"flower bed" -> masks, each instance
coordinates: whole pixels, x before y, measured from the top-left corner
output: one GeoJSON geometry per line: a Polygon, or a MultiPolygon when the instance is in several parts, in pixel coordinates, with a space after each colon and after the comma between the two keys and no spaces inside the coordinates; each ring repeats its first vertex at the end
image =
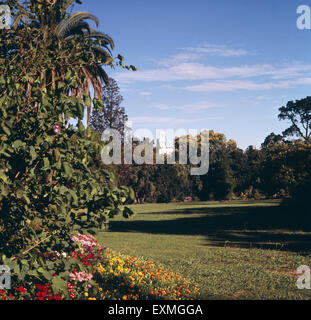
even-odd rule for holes
{"type": "MultiPolygon", "coordinates": [[[[71,239],[79,245],[79,249],[68,254],[55,252],[42,254],[42,256],[46,262],[62,260],[69,262],[73,260],[78,261],[83,264],[85,271],[74,269],[69,272],[66,287],[66,292],[54,292],[52,283],[35,283],[27,286],[19,285],[15,286],[10,290],[0,290],[0,299],[5,300],[121,300],[147,300],[152,299],[188,300],[194,299],[198,292],[197,288],[180,275],[166,270],[153,262],[124,255],[117,254],[111,250],[100,246],[95,238],[89,235],[78,234],[71,239]]],[[[57,270],[51,274],[52,279],[58,277],[57,270]]]]}

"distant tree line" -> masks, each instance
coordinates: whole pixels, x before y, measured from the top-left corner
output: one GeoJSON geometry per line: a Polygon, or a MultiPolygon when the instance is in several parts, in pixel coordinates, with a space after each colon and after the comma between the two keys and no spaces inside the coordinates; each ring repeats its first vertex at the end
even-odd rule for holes
{"type": "MultiPolygon", "coordinates": [[[[271,133],[266,138],[259,149],[250,146],[244,150],[240,149],[235,141],[226,138],[224,134],[210,131],[209,136],[210,163],[208,174],[201,176],[190,176],[190,165],[175,164],[153,165],[130,165],[126,164],[112,166],[118,181],[119,186],[131,187],[135,193],[134,201],[139,203],[146,202],[159,202],[182,201],[187,197],[200,200],[260,199],[265,198],[295,199],[302,206],[309,206],[308,200],[311,194],[311,186],[310,181],[311,171],[311,96],[301,100],[288,102],[286,106],[280,108],[278,119],[290,121],[290,127],[280,134],[271,133]]],[[[106,92],[104,99],[104,109],[93,113],[91,124],[100,134],[107,127],[117,128],[123,132],[125,122],[127,117],[123,108],[119,107],[122,99],[115,82],[111,81],[112,86],[106,92]],[[116,102],[111,104],[112,100],[116,102]]],[[[175,142],[176,152],[176,159],[178,159],[178,137],[175,142]]],[[[199,139],[199,136],[195,137],[188,136],[187,139],[199,139]]]]}

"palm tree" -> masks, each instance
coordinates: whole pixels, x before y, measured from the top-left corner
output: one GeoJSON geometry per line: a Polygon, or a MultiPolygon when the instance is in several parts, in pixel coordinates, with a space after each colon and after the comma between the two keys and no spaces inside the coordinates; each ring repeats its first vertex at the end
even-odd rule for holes
{"type": "MultiPolygon", "coordinates": [[[[94,98],[101,100],[103,90],[103,86],[108,83],[108,77],[103,67],[108,65],[112,66],[114,60],[112,56],[112,51],[114,48],[114,42],[110,36],[91,28],[87,20],[92,20],[98,28],[99,20],[93,15],[86,12],[77,12],[73,14],[68,14],[68,8],[72,6],[75,2],[80,3],[80,0],[32,0],[22,4],[17,0],[9,0],[10,4],[15,10],[13,10],[14,21],[12,27],[14,29],[20,29],[28,26],[41,30],[40,45],[53,46],[70,54],[74,58],[69,66],[64,67],[55,65],[55,69],[51,70],[41,70],[41,78],[44,79],[44,88],[50,86],[54,88],[58,87],[57,82],[64,81],[69,69],[80,75],[78,87],[74,88],[68,93],[84,99],[85,107],[87,107],[87,121],[89,125],[91,112],[90,89],[92,86],[94,90],[94,98]],[[81,49],[78,53],[77,47],[81,49]]],[[[28,84],[28,93],[31,88],[31,83],[28,84]]]]}

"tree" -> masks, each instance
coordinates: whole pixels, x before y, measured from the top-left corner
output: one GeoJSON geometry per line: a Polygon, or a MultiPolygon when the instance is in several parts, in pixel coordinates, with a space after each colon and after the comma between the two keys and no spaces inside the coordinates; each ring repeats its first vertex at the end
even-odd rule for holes
{"type": "Polygon", "coordinates": [[[273,132],[267,136],[264,141],[261,145],[262,150],[263,149],[266,149],[276,144],[278,144],[282,142],[283,138],[283,136],[278,134],[276,134],[273,132]]]}
{"type": "MultiPolygon", "coordinates": [[[[230,166],[230,162],[231,160],[229,156],[237,147],[236,142],[232,140],[227,141],[225,135],[220,133],[214,133],[214,131],[209,131],[209,170],[207,174],[199,177],[191,177],[193,195],[198,197],[202,200],[214,199],[218,200],[231,199],[235,183],[232,170],[230,166]]],[[[196,137],[189,137],[189,139],[195,139],[199,142],[200,135],[196,137]]],[[[198,149],[200,155],[200,145],[198,149]]]]}
{"type": "Polygon", "coordinates": [[[110,77],[107,84],[104,88],[103,95],[103,106],[101,109],[95,108],[92,114],[91,121],[91,126],[97,131],[101,134],[104,130],[109,128],[113,129],[118,130],[122,137],[124,136],[125,124],[128,119],[124,107],[120,107],[123,100],[121,93],[120,95],[120,90],[115,80],[110,77]]]}
{"type": "Polygon", "coordinates": [[[286,106],[282,106],[279,110],[280,112],[278,116],[279,120],[288,120],[291,122],[291,126],[284,131],[283,134],[284,137],[291,136],[296,136],[303,139],[305,141],[311,141],[311,97],[309,96],[303,99],[294,101],[289,101],[286,106]]]}
{"type": "Polygon", "coordinates": [[[200,196],[201,200],[229,200],[232,198],[234,186],[234,182],[232,169],[230,167],[228,154],[224,152],[216,161],[210,163],[210,167],[209,171],[207,175],[202,177],[203,183],[203,188],[200,196]]]}
{"type": "MultiPolygon", "coordinates": [[[[12,28],[19,31],[27,26],[38,33],[35,43],[30,42],[28,46],[19,48],[16,45],[16,50],[28,50],[38,46],[38,44],[42,47],[46,46],[59,50],[59,56],[67,57],[71,65],[59,65],[56,59],[54,68],[40,70],[42,82],[42,87],[52,86],[57,89],[66,77],[68,69],[77,75],[75,87],[70,90],[71,94],[83,99],[84,105],[88,111],[87,119],[88,125],[90,121],[91,110],[90,87],[94,89],[95,104],[101,106],[100,100],[103,92],[103,85],[108,82],[108,77],[103,67],[106,66],[113,66],[112,50],[114,49],[114,40],[108,35],[98,31],[90,27],[86,20],[92,20],[98,28],[99,22],[98,18],[91,14],[86,12],[80,11],[70,15],[67,9],[76,3],[82,3],[78,0],[59,0],[55,1],[35,0],[21,2],[17,0],[8,0],[7,3],[12,9],[12,13],[14,20],[12,28]],[[68,56],[75,57],[75,59],[70,59],[68,56]]],[[[122,56],[118,55],[119,62],[116,64],[129,69],[136,70],[135,66],[124,66],[122,56]]],[[[29,86],[33,85],[30,80],[29,86]]]]}

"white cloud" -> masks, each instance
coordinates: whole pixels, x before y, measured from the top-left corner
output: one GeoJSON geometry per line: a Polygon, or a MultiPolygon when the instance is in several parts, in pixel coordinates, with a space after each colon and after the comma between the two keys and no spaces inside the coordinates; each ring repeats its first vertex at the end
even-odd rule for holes
{"type": "Polygon", "coordinates": [[[146,91],[142,91],[138,93],[141,95],[144,96],[149,96],[153,93],[146,91]]]}
{"type": "Polygon", "coordinates": [[[254,98],[257,100],[264,100],[268,99],[268,97],[263,95],[261,95],[254,98]]]}
{"type": "Polygon", "coordinates": [[[192,53],[180,53],[171,58],[163,59],[158,62],[158,65],[162,67],[168,67],[172,66],[177,65],[184,62],[194,61],[198,60],[201,56],[200,54],[192,53]]]}
{"type": "Polygon", "coordinates": [[[218,67],[205,65],[201,63],[184,62],[170,67],[146,70],[129,73],[116,73],[113,77],[122,83],[130,83],[133,81],[145,81],[150,82],[154,81],[165,82],[178,81],[213,80],[217,80],[235,78],[243,78],[266,77],[277,80],[291,78],[301,76],[311,71],[311,65],[279,66],[277,67],[265,64],[261,65],[252,65],[250,66],[246,65],[230,67],[218,67]]]}
{"type": "MultiPolygon", "coordinates": [[[[267,90],[281,88],[288,88],[300,85],[310,84],[311,74],[311,64],[296,63],[279,65],[265,64],[223,66],[208,65],[198,61],[203,55],[211,55],[227,57],[244,56],[252,54],[246,50],[231,48],[225,45],[204,44],[197,47],[182,48],[183,52],[179,53],[172,57],[156,62],[158,67],[134,72],[118,72],[112,76],[126,88],[130,86],[133,82],[159,82],[162,87],[172,86],[173,82],[182,81],[186,90],[202,92],[215,91],[258,90],[267,90]],[[203,83],[190,83],[194,81],[200,81],[203,83]]],[[[183,108],[178,106],[169,106],[161,105],[157,107],[163,110],[178,109],[183,108]]],[[[148,91],[140,91],[140,95],[147,96],[152,93],[148,91]]],[[[198,110],[208,108],[204,106],[197,106],[198,110]]]]}
{"type": "Polygon", "coordinates": [[[209,117],[187,118],[169,117],[163,116],[163,117],[141,116],[134,117],[136,116],[132,117],[129,117],[129,121],[135,126],[138,124],[143,124],[147,127],[151,125],[156,125],[160,127],[163,126],[167,126],[165,127],[170,128],[173,126],[192,123],[199,123],[203,121],[206,122],[223,120],[225,118],[223,117],[209,117]]]}
{"type": "Polygon", "coordinates": [[[169,117],[155,117],[142,116],[138,117],[131,117],[128,119],[134,123],[132,124],[142,124],[140,123],[149,124],[161,124],[159,125],[166,124],[172,125],[176,124],[180,124],[184,123],[189,122],[189,120],[181,118],[169,117]]]}
{"type": "Polygon", "coordinates": [[[243,49],[234,49],[230,48],[225,45],[205,44],[199,47],[191,47],[183,48],[183,50],[185,50],[197,53],[201,53],[210,55],[214,56],[231,57],[236,57],[245,56],[250,54],[249,52],[243,49]]]}
{"type": "Polygon", "coordinates": [[[205,82],[199,85],[187,86],[185,89],[189,91],[201,92],[224,91],[248,90],[266,90],[288,88],[295,85],[302,85],[311,84],[311,78],[301,78],[303,79],[292,80],[273,82],[268,82],[258,83],[253,81],[241,80],[222,81],[210,82],[205,82]]]}
{"type": "Polygon", "coordinates": [[[155,108],[161,110],[167,111],[172,110],[186,111],[189,112],[194,111],[198,111],[207,110],[212,108],[219,107],[220,105],[215,103],[204,101],[200,102],[194,103],[192,104],[178,105],[158,104],[155,104],[151,105],[151,108],[155,108]]]}

